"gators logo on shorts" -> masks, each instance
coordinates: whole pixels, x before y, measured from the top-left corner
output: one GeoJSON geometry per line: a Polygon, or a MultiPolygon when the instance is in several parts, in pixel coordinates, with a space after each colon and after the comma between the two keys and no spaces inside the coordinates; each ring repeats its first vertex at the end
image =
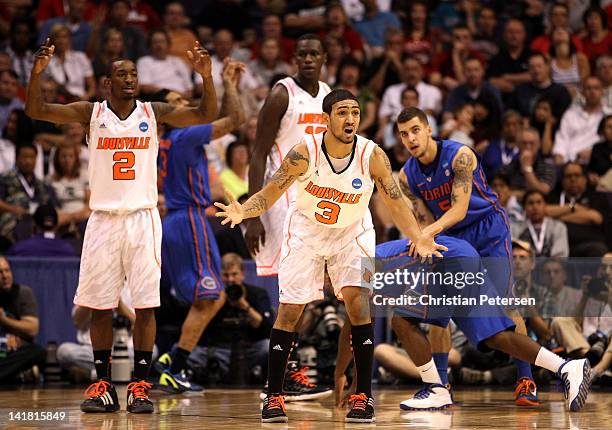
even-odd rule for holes
{"type": "Polygon", "coordinates": [[[216,288],[216,284],[212,277],[206,276],[200,280],[200,284],[204,289],[211,290],[215,290],[216,288]]]}

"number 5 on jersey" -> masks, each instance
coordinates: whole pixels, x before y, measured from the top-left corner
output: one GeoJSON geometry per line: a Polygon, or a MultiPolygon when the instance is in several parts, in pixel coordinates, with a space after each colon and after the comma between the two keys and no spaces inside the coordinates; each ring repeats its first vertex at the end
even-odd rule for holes
{"type": "Polygon", "coordinates": [[[130,151],[118,151],[113,154],[113,161],[115,161],[113,168],[113,180],[135,180],[135,170],[133,169],[135,162],[135,157],[134,152],[130,151]]]}
{"type": "Polygon", "coordinates": [[[317,204],[317,208],[323,209],[323,213],[315,213],[315,218],[321,223],[329,225],[334,224],[337,222],[340,210],[341,209],[339,205],[335,203],[323,200],[317,204]]]}

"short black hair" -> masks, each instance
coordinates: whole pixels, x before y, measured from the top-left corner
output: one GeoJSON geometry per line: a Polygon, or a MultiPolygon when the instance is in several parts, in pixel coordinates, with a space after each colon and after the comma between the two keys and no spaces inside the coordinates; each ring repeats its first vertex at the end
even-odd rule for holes
{"type": "Polygon", "coordinates": [[[233,154],[237,148],[243,146],[247,148],[247,152],[249,150],[249,146],[247,142],[243,140],[237,140],[231,143],[230,143],[226,149],[225,158],[227,166],[230,168],[233,166],[233,154]]]}
{"type": "Polygon", "coordinates": [[[150,49],[152,43],[153,37],[154,35],[159,33],[164,35],[169,46],[170,44],[171,46],[171,41],[170,37],[168,33],[164,28],[159,27],[151,30],[150,31],[147,40],[147,42],[150,49]]]}
{"type": "Polygon", "coordinates": [[[329,115],[331,115],[332,108],[335,103],[345,100],[353,100],[358,102],[357,97],[351,92],[347,90],[343,89],[333,89],[330,93],[326,95],[323,101],[323,111],[329,115]]]}
{"type": "Polygon", "coordinates": [[[114,59],[111,59],[106,67],[105,74],[106,78],[111,78],[112,76],[113,67],[115,63],[125,61],[129,61],[135,64],[131,59],[124,57],[118,57],[114,59]]]}
{"type": "Polygon", "coordinates": [[[528,62],[533,58],[539,57],[543,59],[543,60],[547,65],[551,63],[550,62],[548,56],[540,52],[533,52],[529,54],[528,58],[528,62]]]}
{"type": "Polygon", "coordinates": [[[508,186],[510,186],[511,180],[510,182],[510,177],[508,174],[504,173],[496,173],[491,182],[491,185],[495,180],[499,180],[501,181],[508,186]]]}
{"type": "Polygon", "coordinates": [[[321,46],[323,46],[323,42],[321,38],[317,35],[313,33],[306,33],[301,36],[296,40],[296,44],[300,42],[300,41],[309,40],[316,40],[320,42],[321,46]]]}
{"type": "Polygon", "coordinates": [[[606,11],[597,5],[593,5],[588,8],[584,11],[582,20],[586,29],[587,26],[587,20],[589,16],[593,13],[597,14],[600,18],[604,29],[608,28],[608,19],[606,11]]]}
{"type": "Polygon", "coordinates": [[[605,115],[601,120],[598,126],[598,127],[597,131],[598,135],[603,136],[606,123],[611,117],[612,119],[612,115],[608,114],[610,115],[605,115]]]}
{"type": "Polygon", "coordinates": [[[401,95],[401,99],[403,99],[404,95],[409,92],[412,92],[416,94],[418,100],[420,99],[420,95],[417,89],[413,86],[407,86],[402,90],[401,95]]]}
{"type": "Polygon", "coordinates": [[[522,204],[524,208],[526,205],[527,199],[531,196],[536,194],[541,196],[545,203],[546,203],[546,198],[545,194],[538,190],[537,190],[531,189],[533,190],[528,190],[524,195],[522,200],[522,204]]]}
{"type": "Polygon", "coordinates": [[[16,146],[15,151],[16,158],[18,158],[22,150],[27,148],[31,149],[37,154],[38,154],[38,150],[36,146],[33,143],[29,142],[25,142],[16,146]]]}
{"type": "MultiPolygon", "coordinates": [[[[20,79],[19,78],[18,74],[12,69],[6,69],[8,70],[4,70],[0,71],[0,77],[2,77],[2,75],[6,73],[8,74],[16,80],[20,79]]],[[[10,56],[11,55],[7,53],[7,55],[8,55],[10,56]]]]}
{"type": "Polygon", "coordinates": [[[399,115],[397,119],[398,124],[404,123],[409,121],[416,116],[423,124],[429,125],[428,121],[427,116],[424,111],[416,107],[409,107],[402,110],[399,115]]]}

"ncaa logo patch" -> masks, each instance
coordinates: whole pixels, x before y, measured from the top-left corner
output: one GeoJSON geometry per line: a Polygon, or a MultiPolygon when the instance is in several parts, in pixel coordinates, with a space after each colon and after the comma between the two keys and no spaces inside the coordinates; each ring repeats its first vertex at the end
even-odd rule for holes
{"type": "Polygon", "coordinates": [[[211,290],[215,290],[216,286],[215,282],[212,277],[208,276],[206,276],[200,280],[200,284],[204,289],[211,290]]]}
{"type": "Polygon", "coordinates": [[[139,128],[141,132],[146,132],[148,129],[148,125],[146,121],[144,121],[139,124],[139,128]]]}
{"type": "Polygon", "coordinates": [[[362,186],[362,182],[359,178],[355,178],[354,180],[353,178],[352,184],[353,188],[358,189],[360,189],[362,186]]]}

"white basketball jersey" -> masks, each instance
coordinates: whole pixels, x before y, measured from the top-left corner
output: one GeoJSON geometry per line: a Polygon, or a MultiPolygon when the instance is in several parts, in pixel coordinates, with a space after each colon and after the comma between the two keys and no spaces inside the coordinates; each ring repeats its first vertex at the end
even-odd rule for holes
{"type": "Polygon", "coordinates": [[[137,100],[135,110],[124,120],[119,119],[105,101],[101,103],[95,103],[91,117],[88,141],[90,156],[88,168],[91,193],[89,206],[93,210],[129,212],[140,209],[157,207],[157,166],[158,144],[156,120],[150,103],[143,103],[137,100]]]}
{"type": "Polygon", "coordinates": [[[340,172],[335,172],[321,145],[324,134],[319,134],[304,138],[309,152],[309,166],[307,172],[296,180],[297,188],[297,196],[295,202],[297,209],[317,224],[332,228],[341,228],[349,226],[364,218],[368,212],[368,205],[375,185],[369,170],[369,158],[377,144],[361,136],[356,136],[356,141],[348,166],[340,172]]]}
{"type": "Polygon", "coordinates": [[[331,90],[326,83],[319,81],[319,90],[317,96],[313,97],[305,90],[290,76],[278,81],[275,85],[283,85],[287,90],[289,98],[287,109],[283,117],[273,146],[268,157],[266,169],[266,179],[270,178],[278,169],[290,149],[301,141],[305,134],[319,134],[326,130],[326,124],[322,115],[322,104],[324,98],[331,90]]]}

